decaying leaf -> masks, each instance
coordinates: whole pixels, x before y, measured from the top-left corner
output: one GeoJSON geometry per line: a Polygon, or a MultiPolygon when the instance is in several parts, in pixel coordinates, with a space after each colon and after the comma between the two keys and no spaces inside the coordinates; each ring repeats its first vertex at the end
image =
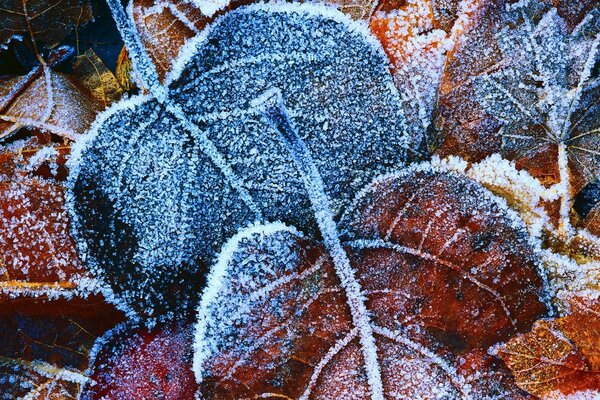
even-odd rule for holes
{"type": "Polygon", "coordinates": [[[530,393],[543,398],[560,398],[556,395],[567,395],[585,391],[592,398],[600,396],[600,330],[600,302],[595,298],[572,296],[570,300],[570,312],[568,316],[552,320],[539,320],[534,326],[531,332],[515,337],[507,343],[496,348],[495,352],[502,358],[513,372],[518,385],[530,393]]]}
{"type": "Polygon", "coordinates": [[[278,88],[287,102],[293,122],[306,142],[326,183],[325,190],[332,200],[337,215],[348,205],[355,193],[374,176],[404,163],[407,143],[402,110],[383,54],[366,28],[331,8],[305,4],[262,4],[240,8],[223,16],[193,43],[169,80],[164,102],[142,95],[115,106],[100,117],[89,135],[80,143],[72,164],[70,208],[79,242],[91,269],[123,296],[138,313],[151,317],[192,307],[203,280],[203,271],[224,240],[244,225],[259,219],[280,220],[314,231],[314,219],[301,178],[278,135],[254,103],[269,89],[278,88]]]}
{"type": "Polygon", "coordinates": [[[392,1],[381,2],[370,20],[371,29],[381,42],[390,60],[394,82],[400,93],[411,136],[419,139],[421,147],[413,150],[420,152],[422,156],[428,157],[437,145],[437,139],[432,135],[431,128],[434,107],[437,100],[439,83],[446,60],[446,53],[461,34],[472,25],[471,16],[482,1],[476,0],[463,1],[460,5],[451,1],[447,3],[435,1],[409,0],[400,2],[392,1]],[[453,15],[452,19],[446,20],[447,14],[453,15]]]}
{"type": "Polygon", "coordinates": [[[495,152],[500,152],[504,157],[515,161],[518,168],[526,170],[546,185],[556,184],[561,196],[561,216],[563,225],[568,225],[572,197],[582,185],[597,178],[600,167],[600,159],[597,152],[598,145],[600,81],[594,69],[599,57],[600,28],[597,24],[599,8],[592,8],[580,24],[572,30],[557,10],[543,2],[525,1],[514,3],[500,1],[487,4],[478,11],[474,27],[460,37],[449,56],[442,80],[440,95],[440,126],[444,141],[440,150],[441,154],[460,155],[470,161],[477,161],[495,152]]]}
{"type": "Polygon", "coordinates": [[[123,325],[119,326],[99,339],[96,344],[98,348],[93,358],[90,368],[93,384],[86,385],[81,396],[81,400],[117,399],[121,400],[158,399],[170,400],[193,399],[197,387],[191,367],[192,357],[193,325],[186,323],[172,323],[150,330],[123,325]]]}
{"type": "Polygon", "coordinates": [[[86,87],[93,96],[102,104],[106,107],[115,101],[119,100],[123,94],[123,90],[114,74],[108,68],[92,49],[88,49],[84,54],[76,57],[73,63],[73,69],[82,85],[86,87]]]}
{"type": "Polygon", "coordinates": [[[472,351],[486,347],[530,327],[534,320],[547,311],[541,299],[543,286],[537,272],[536,257],[525,230],[497,199],[471,180],[424,166],[378,179],[363,192],[340,224],[343,245],[349,258],[350,272],[339,269],[339,254],[328,255],[321,244],[280,223],[254,226],[238,234],[225,245],[211,274],[200,306],[196,338],[195,372],[201,386],[201,397],[208,399],[266,398],[332,399],[337,398],[471,398],[471,391],[482,391],[488,396],[495,392],[508,398],[519,398],[509,376],[478,373],[471,374],[465,364],[472,351]],[[352,312],[362,302],[367,307],[364,314],[352,312]],[[458,372],[454,364],[465,367],[458,372]],[[475,384],[479,379],[488,383],[475,384]]]}
{"type": "Polygon", "coordinates": [[[73,30],[86,23],[92,19],[92,12],[89,0],[58,0],[54,1],[42,0],[3,0],[0,9],[0,49],[12,40],[29,37],[35,45],[39,43],[51,48],[60,42],[73,30]]]}
{"type": "Polygon", "coordinates": [[[116,66],[115,75],[120,85],[124,91],[130,91],[135,87],[135,83],[132,78],[132,68],[131,61],[128,56],[125,46],[121,50],[118,57],[116,66]]]}
{"type": "Polygon", "coordinates": [[[202,12],[189,3],[170,0],[136,0],[131,3],[135,25],[139,32],[144,46],[155,65],[162,80],[171,69],[173,62],[177,57],[182,46],[190,39],[198,34],[212,19],[202,14],[202,12]]]}
{"type": "Polygon", "coordinates": [[[64,162],[69,150],[69,143],[54,143],[47,134],[38,134],[21,145],[17,143],[0,153],[0,301],[6,297],[37,296],[71,296],[76,293],[89,293],[93,286],[93,279],[84,268],[77,254],[74,241],[69,232],[69,221],[64,204],[64,188],[58,179],[65,176],[64,162]]]}
{"type": "Polygon", "coordinates": [[[15,133],[21,127],[34,128],[72,139],[85,132],[89,127],[100,109],[100,105],[74,83],[67,75],[52,71],[44,67],[37,78],[31,80],[30,76],[16,77],[6,77],[0,81],[0,102],[2,106],[0,110],[0,139],[15,133]]]}
{"type": "Polygon", "coordinates": [[[0,398],[7,399],[63,400],[68,399],[77,399],[83,384],[90,380],[83,374],[88,364],[88,354],[97,337],[123,319],[122,315],[98,296],[91,296],[85,299],[78,298],[54,300],[38,299],[3,301],[0,305],[0,398]]]}

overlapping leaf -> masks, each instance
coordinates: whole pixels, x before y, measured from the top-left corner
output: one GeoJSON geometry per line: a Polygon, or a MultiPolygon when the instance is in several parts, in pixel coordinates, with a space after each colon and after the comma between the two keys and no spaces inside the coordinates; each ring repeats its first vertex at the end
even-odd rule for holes
{"type": "Polygon", "coordinates": [[[143,399],[155,399],[174,400],[193,399],[197,386],[191,369],[193,332],[191,323],[172,323],[171,324],[150,330],[124,325],[119,326],[98,340],[96,344],[97,348],[90,367],[93,384],[86,385],[81,396],[81,400],[108,399],[130,400],[143,399]]]}
{"type": "Polygon", "coordinates": [[[552,320],[539,320],[534,326],[531,332],[514,338],[504,345],[498,347],[496,351],[513,371],[518,385],[532,394],[545,398],[559,398],[566,395],[578,393],[584,398],[593,398],[600,395],[600,349],[598,345],[600,341],[600,303],[595,298],[572,296],[570,300],[571,312],[565,317],[552,320]]]}
{"type": "Polygon", "coordinates": [[[83,282],[90,282],[91,276],[83,267],[75,248],[75,244],[69,233],[69,221],[64,204],[64,188],[59,180],[66,177],[64,162],[69,150],[69,143],[53,142],[50,134],[39,134],[22,143],[18,143],[0,153],[0,301],[6,297],[47,295],[54,296],[69,296],[82,290],[86,292],[83,282]]]}
{"type": "MultiPolygon", "coordinates": [[[[562,18],[563,13],[542,2],[526,1],[511,5],[504,2],[491,2],[479,10],[477,27],[485,25],[486,29],[473,28],[462,37],[453,50],[443,77],[440,96],[440,126],[444,140],[440,153],[460,155],[470,160],[478,160],[494,152],[500,152],[546,184],[561,183],[567,190],[571,184],[571,193],[562,194],[568,197],[584,183],[595,179],[599,173],[598,142],[598,78],[594,68],[599,56],[598,9],[585,6],[580,9],[589,12],[576,28],[562,18]]],[[[564,206],[566,214],[569,204],[567,198],[564,206]]]]}
{"type": "Polygon", "coordinates": [[[417,168],[402,174],[380,178],[367,188],[341,223],[345,248],[361,293],[358,299],[346,291],[336,268],[321,244],[282,224],[258,225],[241,232],[226,244],[212,272],[200,307],[196,343],[195,371],[201,383],[201,397],[210,399],[259,398],[264,397],[313,399],[368,398],[381,387],[386,398],[468,398],[476,392],[484,397],[517,398],[522,395],[505,372],[473,371],[472,364],[490,367],[493,363],[476,351],[526,328],[547,309],[540,299],[543,284],[536,271],[536,256],[524,230],[499,202],[481,187],[466,179],[427,168],[417,168]],[[362,335],[369,329],[374,337],[377,364],[364,361],[369,350],[362,335]],[[364,302],[369,313],[356,319],[351,310],[355,302],[364,302]]]}
{"type": "Polygon", "coordinates": [[[22,127],[34,128],[72,139],[85,132],[90,126],[101,106],[76,84],[75,80],[64,74],[52,71],[45,67],[40,66],[29,74],[25,76],[6,77],[0,81],[0,140],[14,134],[22,127]]]}
{"type": "Polygon", "coordinates": [[[393,85],[384,55],[366,31],[333,9],[310,5],[255,5],[228,13],[186,49],[169,83],[165,102],[141,96],[115,107],[100,118],[74,164],[71,205],[79,240],[92,268],[99,273],[143,315],[155,315],[174,308],[185,309],[187,296],[198,291],[204,266],[225,239],[243,225],[260,218],[286,221],[310,231],[315,224],[300,178],[276,133],[252,104],[264,91],[276,87],[282,91],[293,121],[313,155],[337,214],[347,206],[354,193],[375,175],[404,162],[407,143],[398,94],[393,85]]]}

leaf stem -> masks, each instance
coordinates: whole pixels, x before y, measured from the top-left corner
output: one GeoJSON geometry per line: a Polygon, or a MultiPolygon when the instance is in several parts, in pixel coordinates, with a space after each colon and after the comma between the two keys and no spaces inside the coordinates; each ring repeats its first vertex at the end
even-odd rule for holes
{"type": "Polygon", "coordinates": [[[166,96],[166,91],[160,82],[156,68],[147,53],[143,45],[140,37],[130,17],[128,16],[119,0],[106,0],[114,20],[131,58],[132,63],[143,86],[149,90],[153,97],[155,97],[159,102],[164,103],[166,96]]]}
{"type": "Polygon", "coordinates": [[[381,373],[377,357],[377,349],[370,317],[365,304],[366,300],[361,288],[360,284],[356,278],[348,257],[340,242],[338,230],[333,215],[328,197],[324,190],[324,183],[308,149],[293,127],[283,104],[280,90],[273,89],[268,91],[253,102],[256,107],[260,109],[273,127],[278,131],[302,177],[304,185],[311,202],[316,221],[322,234],[324,243],[333,261],[336,272],[345,291],[353,322],[359,331],[359,338],[365,363],[368,382],[372,400],[384,400],[384,394],[381,373]]]}

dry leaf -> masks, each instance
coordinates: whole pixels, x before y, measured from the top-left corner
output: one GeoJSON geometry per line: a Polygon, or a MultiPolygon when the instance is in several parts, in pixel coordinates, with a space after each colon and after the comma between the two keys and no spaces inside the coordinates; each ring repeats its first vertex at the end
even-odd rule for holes
{"type": "Polygon", "coordinates": [[[495,352],[502,358],[513,372],[519,386],[530,393],[543,398],[555,397],[558,393],[566,395],[590,389],[596,396],[600,396],[600,301],[596,298],[572,296],[569,300],[571,311],[566,317],[550,320],[539,320],[534,326],[531,332],[515,337],[507,343],[496,348],[495,352]]]}
{"type": "Polygon", "coordinates": [[[32,81],[29,76],[19,77],[7,77],[0,81],[0,96],[2,107],[0,111],[0,139],[4,138],[15,133],[21,126],[45,131],[71,139],[75,138],[89,127],[100,109],[100,105],[74,83],[67,75],[51,71],[47,68],[42,68],[40,75],[32,81]]]}
{"type": "Polygon", "coordinates": [[[29,36],[37,50],[36,43],[42,43],[51,48],[59,43],[73,30],[86,23],[92,19],[92,12],[89,0],[58,0],[54,1],[42,0],[4,0],[0,7],[0,49],[11,40],[29,36]]]}
{"type": "Polygon", "coordinates": [[[535,256],[524,230],[489,193],[471,181],[455,175],[419,168],[402,174],[378,179],[364,192],[340,224],[351,271],[342,273],[327,254],[320,244],[281,224],[253,227],[239,234],[226,244],[211,275],[200,307],[196,341],[195,371],[200,382],[203,399],[222,399],[274,397],[289,398],[370,398],[369,392],[380,387],[389,398],[469,398],[471,390],[500,391],[505,399],[515,392],[508,377],[470,374],[466,367],[461,375],[454,366],[456,356],[506,339],[515,332],[526,329],[547,310],[540,300],[542,281],[537,275],[535,256]],[[497,382],[474,389],[465,380],[497,382]],[[354,307],[363,301],[368,314],[355,314],[354,307]],[[360,290],[361,295],[356,298],[345,286],[360,290]]]}
{"type": "Polygon", "coordinates": [[[57,179],[66,175],[64,163],[70,149],[69,143],[56,143],[51,141],[50,135],[40,133],[28,139],[22,146],[12,146],[0,152],[0,230],[1,234],[0,247],[0,302],[6,297],[29,296],[70,296],[76,293],[89,293],[93,285],[93,279],[82,266],[69,231],[69,220],[64,204],[64,187],[57,179]]]}
{"type": "Polygon", "coordinates": [[[120,85],[115,76],[91,48],[82,55],[76,57],[73,63],[73,68],[74,72],[78,77],[81,84],[86,87],[93,96],[102,104],[106,107],[115,101],[119,100],[123,93],[123,89],[120,85]]]}
{"type": "Polygon", "coordinates": [[[130,60],[125,46],[124,45],[119,54],[117,61],[115,73],[116,78],[123,90],[127,92],[135,88],[136,85],[132,77],[132,65],[130,60]]]}
{"type": "Polygon", "coordinates": [[[548,186],[554,184],[561,197],[559,229],[569,233],[569,215],[573,196],[582,185],[595,179],[600,171],[600,159],[597,152],[598,143],[600,82],[593,68],[599,57],[600,39],[595,21],[600,10],[594,7],[577,29],[569,30],[568,24],[555,9],[537,1],[527,1],[511,4],[502,1],[488,3],[477,12],[474,27],[460,37],[448,58],[440,89],[439,125],[444,141],[439,153],[459,155],[470,161],[477,161],[495,152],[499,152],[548,186]]]}
{"type": "Polygon", "coordinates": [[[182,46],[191,38],[198,34],[212,19],[204,15],[190,3],[170,0],[134,0],[132,4],[134,21],[145,48],[157,69],[162,80],[171,69],[172,63],[177,57],[182,46]]]}

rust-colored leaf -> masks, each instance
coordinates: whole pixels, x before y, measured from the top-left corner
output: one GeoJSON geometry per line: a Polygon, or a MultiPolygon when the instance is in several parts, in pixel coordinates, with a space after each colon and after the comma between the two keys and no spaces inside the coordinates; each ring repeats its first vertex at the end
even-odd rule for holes
{"type": "Polygon", "coordinates": [[[96,54],[92,49],[88,49],[83,55],[76,57],[73,66],[74,71],[82,85],[86,87],[93,96],[102,104],[106,107],[115,101],[119,100],[122,96],[123,90],[116,77],[96,54]]]}
{"type": "Polygon", "coordinates": [[[82,400],[118,399],[122,400],[155,399],[172,400],[193,399],[197,386],[191,369],[192,351],[193,325],[186,323],[172,323],[150,330],[123,325],[107,335],[97,343],[102,349],[95,355],[91,369],[91,378],[96,384],[87,385],[81,396],[82,400]]]}
{"type": "MultiPolygon", "coordinates": [[[[462,376],[455,367],[456,357],[507,339],[516,332],[526,330],[547,308],[541,301],[542,282],[537,274],[535,254],[524,229],[494,197],[470,180],[427,168],[416,168],[405,173],[378,179],[360,196],[353,209],[341,221],[343,240],[362,298],[355,298],[343,288],[337,268],[320,244],[281,224],[253,227],[237,235],[226,245],[211,275],[201,306],[197,332],[195,369],[205,399],[262,398],[365,398],[380,385],[388,398],[468,398],[472,389],[465,381],[480,379],[465,370],[462,376]],[[351,311],[356,301],[363,301],[369,314],[358,318],[351,311]],[[375,363],[365,361],[370,353],[369,334],[377,354],[375,363]]],[[[501,387],[502,393],[517,393],[498,376],[494,385],[481,384],[477,390],[489,391],[501,387]]]]}
{"type": "Polygon", "coordinates": [[[539,320],[534,326],[531,332],[516,337],[496,349],[497,354],[502,358],[513,372],[519,386],[530,393],[543,398],[559,394],[566,395],[590,389],[596,396],[600,395],[600,308],[600,300],[574,296],[570,300],[571,311],[569,315],[552,320],[539,320]]]}
{"type": "Polygon", "coordinates": [[[74,243],[69,231],[69,220],[64,203],[65,190],[58,178],[65,176],[64,162],[69,150],[69,144],[53,143],[48,135],[40,134],[27,141],[25,146],[11,150],[4,150],[0,156],[0,304],[5,297],[51,295],[68,295],[84,290],[82,282],[92,279],[79,260],[74,243]]]}
{"type": "Polygon", "coordinates": [[[87,0],[58,0],[54,1],[42,0],[3,0],[0,7],[0,46],[7,44],[10,40],[25,36],[31,39],[35,47],[37,43],[44,44],[49,47],[53,47],[60,42],[73,30],[86,23],[92,19],[91,3],[87,0]]]}
{"type": "Polygon", "coordinates": [[[181,48],[187,40],[198,34],[212,19],[202,14],[199,10],[189,3],[169,0],[134,0],[132,4],[135,24],[140,34],[143,44],[155,65],[161,79],[170,71],[172,63],[177,57],[181,48]]]}
{"type": "Polygon", "coordinates": [[[561,17],[562,13],[551,6],[540,2],[517,2],[500,1],[485,3],[473,16],[476,23],[460,37],[449,54],[440,89],[438,126],[443,142],[439,151],[443,155],[459,155],[470,161],[477,161],[498,151],[507,159],[515,161],[518,168],[526,170],[547,186],[556,184],[561,197],[560,211],[561,227],[566,233],[569,229],[569,216],[573,195],[586,183],[596,179],[600,170],[600,157],[597,151],[600,141],[598,116],[600,88],[594,66],[598,62],[600,41],[598,27],[594,22],[598,17],[599,8],[583,7],[588,13],[578,29],[570,29],[569,22],[561,17]]]}

